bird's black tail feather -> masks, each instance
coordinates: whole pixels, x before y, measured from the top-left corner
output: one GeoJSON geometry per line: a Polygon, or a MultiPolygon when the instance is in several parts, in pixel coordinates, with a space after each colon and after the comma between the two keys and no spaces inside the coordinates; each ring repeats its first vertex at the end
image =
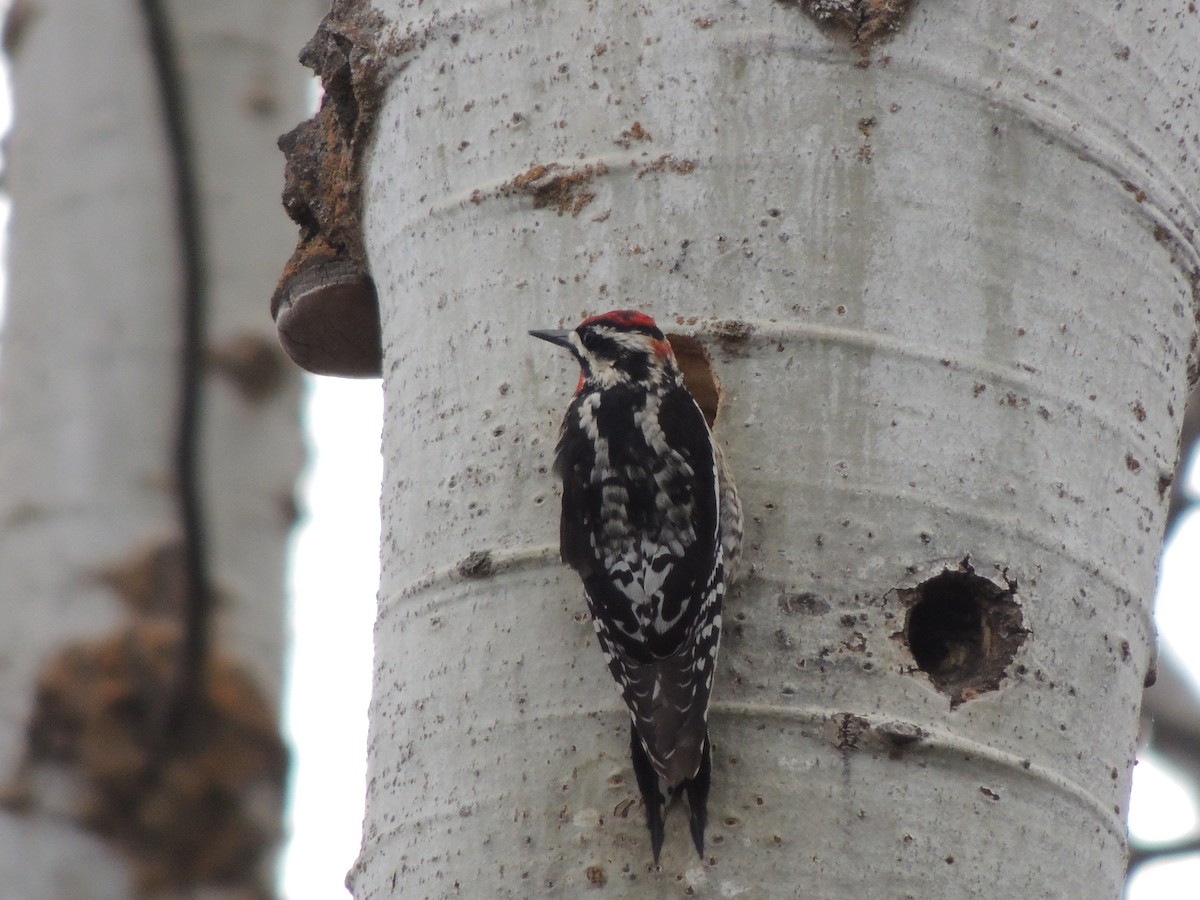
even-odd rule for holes
{"type": "MultiPolygon", "coordinates": [[[[666,799],[659,790],[660,780],[636,731],[631,724],[631,758],[636,780],[644,802],[654,862],[658,864],[665,833],[663,816],[666,799]]],[[[707,822],[707,803],[710,785],[711,767],[711,753],[710,742],[706,734],[704,741],[701,762],[696,774],[671,791],[672,795],[686,793],[690,811],[690,834],[699,855],[703,860],[704,850],[704,838],[707,822]]]]}
{"type": "Polygon", "coordinates": [[[636,731],[631,722],[631,760],[635,775],[646,809],[647,826],[650,832],[652,851],[655,864],[658,863],[664,836],[663,810],[665,800],[658,787],[659,779],[636,731]]]}
{"type": "Polygon", "coordinates": [[[711,765],[710,742],[706,734],[700,766],[695,776],[682,782],[681,789],[686,793],[690,810],[690,829],[693,841],[699,855],[703,860],[704,852],[704,837],[707,820],[707,803],[710,785],[711,765]]]}

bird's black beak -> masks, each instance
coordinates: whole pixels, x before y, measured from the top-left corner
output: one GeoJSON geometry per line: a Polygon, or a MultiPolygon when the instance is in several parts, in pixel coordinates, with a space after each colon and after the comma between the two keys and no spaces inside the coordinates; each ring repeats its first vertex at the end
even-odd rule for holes
{"type": "Polygon", "coordinates": [[[534,337],[541,339],[574,352],[574,348],[569,339],[571,332],[570,330],[532,330],[528,333],[534,337]]]}

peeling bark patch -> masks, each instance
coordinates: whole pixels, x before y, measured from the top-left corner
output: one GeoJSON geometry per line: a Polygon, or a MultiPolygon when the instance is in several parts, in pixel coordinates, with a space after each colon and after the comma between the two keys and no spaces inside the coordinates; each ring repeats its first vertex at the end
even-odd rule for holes
{"type": "Polygon", "coordinates": [[[853,46],[859,49],[866,49],[887,40],[902,27],[904,17],[912,4],[912,0],[779,0],[787,5],[799,6],[803,12],[820,24],[850,35],[853,46]]]}
{"type": "Polygon", "coordinates": [[[953,707],[998,688],[1008,668],[1027,635],[1020,607],[1015,600],[1016,584],[1008,581],[1003,587],[976,574],[965,559],[960,570],[947,570],[913,588],[897,590],[899,598],[908,608],[903,636],[919,670],[926,673],[937,689],[949,696],[953,707]]]}
{"type": "Polygon", "coordinates": [[[33,715],[28,725],[25,755],[16,778],[4,789],[3,804],[12,811],[37,809],[63,816],[116,843],[131,856],[139,898],[190,892],[201,885],[240,885],[250,897],[274,895],[263,877],[270,867],[264,864],[279,837],[270,825],[281,801],[288,759],[270,706],[244,671],[217,656],[209,666],[204,693],[185,734],[177,735],[166,749],[160,728],[169,702],[181,641],[178,627],[139,624],[108,638],[67,645],[39,675],[33,715]],[[39,793],[40,769],[68,769],[77,788],[69,795],[39,793]]]}
{"type": "Polygon", "coordinates": [[[641,167],[637,177],[641,178],[648,174],[667,172],[684,175],[692,174],[696,169],[698,164],[696,160],[690,159],[681,159],[671,154],[664,154],[651,162],[641,167]]]}
{"type": "Polygon", "coordinates": [[[299,366],[319,374],[380,375],[382,367],[377,301],[367,262],[360,225],[362,190],[361,156],[372,133],[387,79],[384,67],[402,56],[406,47],[379,46],[385,19],[364,0],[337,0],[299,57],[321,79],[324,90],[320,111],[278,140],[286,158],[283,207],[300,228],[299,244],[284,269],[270,306],[285,350],[299,366]]]}
{"type": "MultiPolygon", "coordinates": [[[[554,162],[546,165],[536,165],[501,185],[497,192],[498,196],[526,195],[532,198],[534,209],[553,208],[561,215],[568,212],[576,217],[596,196],[589,186],[594,179],[609,173],[609,167],[603,163],[588,164],[572,168],[554,162]]],[[[484,197],[477,192],[472,198],[472,202],[479,203],[484,197]]]]}
{"type": "Polygon", "coordinates": [[[462,577],[472,579],[482,579],[491,577],[495,571],[495,566],[491,554],[487,551],[474,551],[459,563],[458,572],[462,577]]]}
{"type": "MultiPolygon", "coordinates": [[[[560,216],[569,213],[575,217],[597,198],[591,184],[597,179],[612,172],[609,166],[602,162],[573,165],[552,162],[533,166],[490,191],[478,189],[470,195],[470,203],[478,205],[490,199],[522,196],[531,197],[533,209],[553,208],[560,216]]],[[[696,170],[697,161],[664,154],[651,162],[631,165],[638,178],[659,173],[690,174],[696,170]]],[[[622,133],[617,139],[618,143],[636,140],[652,140],[636,121],[631,129],[622,133]]],[[[610,210],[592,221],[603,221],[609,217],[610,210]]]]}
{"type": "Polygon", "coordinates": [[[864,751],[886,754],[889,758],[897,759],[902,756],[905,749],[918,745],[928,737],[928,732],[913,723],[894,721],[873,725],[866,717],[843,711],[829,717],[823,729],[825,739],[837,749],[843,752],[864,751]]]}

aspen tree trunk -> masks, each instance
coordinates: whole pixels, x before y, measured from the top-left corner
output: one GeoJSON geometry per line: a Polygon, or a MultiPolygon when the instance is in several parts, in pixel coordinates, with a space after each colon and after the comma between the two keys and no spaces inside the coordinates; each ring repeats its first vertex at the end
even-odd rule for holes
{"type": "Polygon", "coordinates": [[[13,205],[0,394],[0,668],[0,781],[6,785],[0,820],[0,894],[25,900],[105,900],[138,895],[195,896],[195,886],[219,882],[242,897],[272,894],[273,847],[282,833],[282,781],[287,762],[277,727],[283,646],[283,563],[299,457],[299,378],[284,363],[263,305],[293,235],[279,211],[276,136],[308,106],[308,81],[294,54],[319,13],[308,0],[246,0],[165,4],[178,53],[197,186],[207,302],[197,453],[209,576],[216,605],[199,725],[183,735],[159,733],[180,657],[186,541],[180,527],[177,431],[180,412],[182,304],[185,272],[174,165],[142,3],[40,0],[16,4],[6,32],[17,112],[5,170],[13,205]]]}
{"type": "Polygon", "coordinates": [[[382,574],[363,851],[351,880],[355,896],[568,896],[592,884],[611,896],[1116,898],[1125,873],[1125,817],[1142,685],[1153,665],[1152,597],[1157,553],[1196,338],[1199,15],[1185,3],[1152,13],[1129,4],[985,2],[892,4],[760,3],[437,4],[383,1],[378,50],[397,63],[365,169],[365,240],[383,317],[385,404],[382,574]],[[717,426],[747,507],[746,573],[728,600],[710,724],[715,747],[707,858],[697,860],[680,810],[669,815],[661,869],[653,868],[627,752],[627,718],[595,643],[576,575],[557,562],[558,487],[550,468],[559,421],[577,375],[571,363],[525,336],[528,328],[574,326],[584,314],[634,306],[708,347],[725,395],[717,426]]]}

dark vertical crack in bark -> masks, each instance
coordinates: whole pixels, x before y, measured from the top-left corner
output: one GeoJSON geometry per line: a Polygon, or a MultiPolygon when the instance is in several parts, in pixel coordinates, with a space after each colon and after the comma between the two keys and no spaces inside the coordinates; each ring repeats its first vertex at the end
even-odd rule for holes
{"type": "Polygon", "coordinates": [[[177,421],[174,452],[174,466],[179,516],[184,545],[185,602],[183,612],[183,634],[173,688],[169,694],[162,721],[164,746],[177,740],[201,694],[209,651],[213,594],[210,576],[199,457],[203,400],[203,352],[208,294],[208,275],[195,160],[193,154],[186,98],[166,0],[140,0],[160,104],[174,196],[175,219],[182,272],[180,289],[181,327],[177,421]]]}

